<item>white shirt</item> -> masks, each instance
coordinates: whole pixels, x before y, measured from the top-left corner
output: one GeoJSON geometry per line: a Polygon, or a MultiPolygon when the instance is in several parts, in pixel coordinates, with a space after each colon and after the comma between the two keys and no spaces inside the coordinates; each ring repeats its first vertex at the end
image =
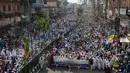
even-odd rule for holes
{"type": "Polygon", "coordinates": [[[5,56],[5,53],[3,49],[1,52],[1,55],[5,56]]]}
{"type": "Polygon", "coordinates": [[[12,52],[12,56],[15,57],[16,55],[16,50],[13,50],[12,52]]]}

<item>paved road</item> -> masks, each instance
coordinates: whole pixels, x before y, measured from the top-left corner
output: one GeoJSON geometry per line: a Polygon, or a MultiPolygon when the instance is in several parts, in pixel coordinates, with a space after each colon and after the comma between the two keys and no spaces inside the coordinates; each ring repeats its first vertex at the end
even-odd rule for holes
{"type": "Polygon", "coordinates": [[[98,70],[94,71],[90,71],[86,69],[82,69],[72,68],[73,69],[59,67],[58,68],[54,67],[52,68],[45,68],[41,69],[39,73],[105,73],[102,71],[96,71],[98,70]]]}

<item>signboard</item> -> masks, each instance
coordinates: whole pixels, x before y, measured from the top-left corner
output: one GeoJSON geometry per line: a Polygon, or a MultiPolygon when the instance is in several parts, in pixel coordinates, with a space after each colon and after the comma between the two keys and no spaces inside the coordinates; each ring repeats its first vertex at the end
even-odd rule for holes
{"type": "Polygon", "coordinates": [[[35,8],[42,8],[43,6],[43,1],[41,0],[32,0],[32,7],[35,8]]]}
{"type": "Polygon", "coordinates": [[[32,7],[35,8],[40,8],[44,7],[44,5],[35,3],[32,3],[32,7]]]}
{"type": "Polygon", "coordinates": [[[121,8],[120,11],[121,16],[122,15],[126,15],[126,9],[124,8],[125,9],[121,8]]]}
{"type": "MultiPolygon", "coordinates": [[[[127,9],[125,8],[120,8],[120,14],[122,15],[126,15],[126,13],[127,9]]],[[[115,13],[119,14],[118,13],[118,9],[115,9],[115,13]]]]}
{"type": "Polygon", "coordinates": [[[47,2],[47,4],[44,4],[45,9],[46,8],[50,8],[51,7],[52,8],[57,7],[57,2],[47,2]]]}
{"type": "Polygon", "coordinates": [[[130,9],[127,10],[127,15],[130,15],[130,9]]]}

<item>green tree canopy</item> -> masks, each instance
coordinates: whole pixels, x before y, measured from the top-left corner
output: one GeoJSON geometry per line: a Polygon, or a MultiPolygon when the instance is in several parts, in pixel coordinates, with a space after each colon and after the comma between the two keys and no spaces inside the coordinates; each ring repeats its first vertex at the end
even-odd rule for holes
{"type": "Polygon", "coordinates": [[[46,31],[50,29],[50,19],[47,15],[43,14],[42,16],[36,16],[36,23],[39,24],[42,30],[46,31]]]}
{"type": "Polygon", "coordinates": [[[83,10],[80,6],[77,10],[77,14],[80,18],[81,17],[83,13],[83,10]]]}
{"type": "Polygon", "coordinates": [[[24,48],[27,54],[29,53],[29,49],[30,43],[29,45],[30,42],[28,38],[27,38],[23,35],[22,34],[22,39],[24,44],[24,48]]]}

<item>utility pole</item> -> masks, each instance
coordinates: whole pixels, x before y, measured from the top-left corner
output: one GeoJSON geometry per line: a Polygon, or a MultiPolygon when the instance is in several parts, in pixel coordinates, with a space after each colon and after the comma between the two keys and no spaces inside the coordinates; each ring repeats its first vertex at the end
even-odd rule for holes
{"type": "Polygon", "coordinates": [[[96,1],[95,0],[91,0],[93,7],[93,12],[95,15],[96,7],[96,1]]]}
{"type": "Polygon", "coordinates": [[[74,3],[73,5],[73,16],[74,14],[74,3]]]}
{"type": "Polygon", "coordinates": [[[24,10],[24,16],[28,17],[26,19],[26,21],[30,21],[30,15],[31,11],[31,7],[30,3],[31,5],[31,0],[25,0],[23,1],[24,3],[23,2],[24,6],[23,4],[24,10]]]}
{"type": "Polygon", "coordinates": [[[120,12],[121,0],[118,0],[118,15],[120,18],[120,12]]]}
{"type": "Polygon", "coordinates": [[[97,15],[100,16],[100,0],[95,0],[97,1],[96,3],[97,5],[96,4],[97,8],[97,15]]]}
{"type": "Polygon", "coordinates": [[[85,7],[87,8],[88,0],[84,0],[85,7]]]}
{"type": "Polygon", "coordinates": [[[108,0],[106,0],[105,4],[106,2],[105,9],[105,19],[107,19],[107,15],[108,5],[108,0]]]}

